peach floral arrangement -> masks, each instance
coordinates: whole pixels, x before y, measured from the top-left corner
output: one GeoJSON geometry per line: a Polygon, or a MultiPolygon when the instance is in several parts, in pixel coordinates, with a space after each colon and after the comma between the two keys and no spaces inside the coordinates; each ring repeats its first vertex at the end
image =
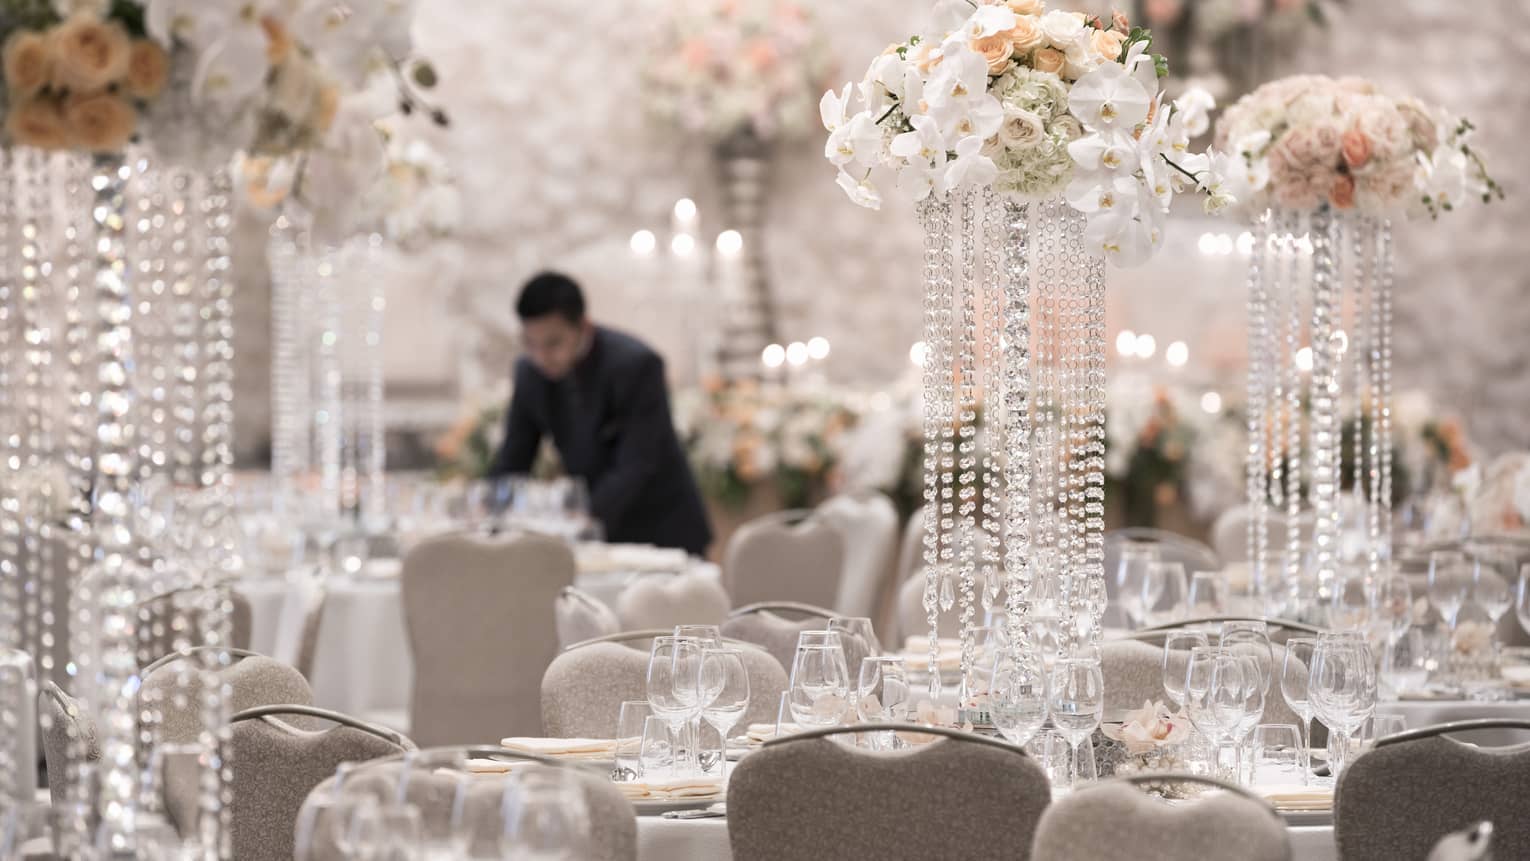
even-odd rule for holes
{"type": "Polygon", "coordinates": [[[1223,173],[1229,192],[1251,214],[1271,207],[1307,211],[1324,206],[1381,216],[1425,214],[1435,217],[1477,197],[1485,203],[1503,196],[1503,190],[1488,174],[1483,160],[1470,144],[1472,124],[1412,98],[1394,98],[1364,79],[1301,75],[1270,82],[1239,100],[1218,120],[1215,147],[1232,156],[1232,167],[1223,173]]]}

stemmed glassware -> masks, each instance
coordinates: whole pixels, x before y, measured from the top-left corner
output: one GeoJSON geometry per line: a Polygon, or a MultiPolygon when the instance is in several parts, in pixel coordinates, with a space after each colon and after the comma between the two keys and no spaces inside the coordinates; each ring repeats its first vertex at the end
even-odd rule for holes
{"type": "Polygon", "coordinates": [[[1316,638],[1291,638],[1286,643],[1281,675],[1281,693],[1287,704],[1302,720],[1302,764],[1305,783],[1311,774],[1311,736],[1314,713],[1309,694],[1309,683],[1313,652],[1317,644],[1316,638]]]}
{"type": "MultiPolygon", "coordinates": [[[[895,656],[869,656],[861,662],[857,686],[856,710],[860,720],[869,723],[898,723],[906,720],[913,703],[905,660],[895,656]]],[[[878,734],[871,737],[871,747],[889,749],[893,746],[893,736],[883,738],[878,734]]]]}
{"type": "MultiPolygon", "coordinates": [[[[835,642],[831,645],[825,642],[799,642],[793,661],[790,678],[789,699],[791,713],[798,726],[808,729],[827,727],[839,724],[848,705],[849,681],[843,651],[837,643],[838,634],[831,634],[835,642]]],[[[802,632],[806,634],[826,632],[802,632]]]]}
{"type": "Polygon", "coordinates": [[[1200,618],[1213,617],[1225,612],[1226,606],[1223,586],[1220,573],[1212,571],[1196,571],[1191,578],[1187,590],[1185,611],[1188,618],[1200,618]]]}
{"type": "Polygon", "coordinates": [[[1428,577],[1428,597],[1446,623],[1453,636],[1456,630],[1459,614],[1470,594],[1473,583],[1473,570],[1464,553],[1454,550],[1441,550],[1430,553],[1428,577]]]}
{"type": "Polygon", "coordinates": [[[1514,603],[1513,589],[1509,579],[1515,559],[1500,551],[1480,551],[1473,555],[1474,567],[1472,600],[1486,612],[1490,619],[1495,643],[1498,623],[1514,603]]]}
{"type": "Polygon", "coordinates": [[[1522,629],[1530,634],[1530,562],[1520,566],[1518,584],[1515,599],[1514,609],[1522,629]]]}
{"type": "Polygon", "coordinates": [[[1192,631],[1174,631],[1166,637],[1162,660],[1162,681],[1168,699],[1182,709],[1186,704],[1186,677],[1191,650],[1195,648],[1204,648],[1210,645],[1208,635],[1202,632],[1192,631]]]}
{"type": "Polygon", "coordinates": [[[1159,560],[1149,564],[1147,578],[1149,593],[1144,595],[1144,624],[1151,624],[1164,618],[1183,618],[1188,596],[1187,577],[1183,563],[1159,560]],[[1167,610],[1160,614],[1157,607],[1166,600],[1168,604],[1167,610]]]}
{"type": "Polygon", "coordinates": [[[1237,672],[1237,659],[1223,647],[1194,647],[1191,651],[1186,671],[1185,694],[1185,710],[1192,724],[1211,745],[1215,771],[1221,771],[1221,749],[1228,736],[1228,723],[1219,712],[1226,711],[1226,706],[1219,709],[1218,694],[1225,690],[1225,684],[1219,684],[1219,672],[1237,672]]]}
{"type": "Polygon", "coordinates": [[[502,803],[503,831],[499,846],[504,857],[540,861],[575,861],[589,857],[588,837],[591,827],[590,813],[583,789],[572,775],[559,768],[529,768],[507,782],[502,803]]]}
{"type": "Polygon", "coordinates": [[[1017,746],[1024,746],[1047,720],[1049,701],[1045,666],[1037,656],[1016,657],[1001,649],[994,660],[989,691],[989,712],[993,724],[1006,739],[1017,746]]]}
{"type": "Polygon", "coordinates": [[[1231,731],[1238,758],[1238,769],[1240,781],[1251,783],[1252,752],[1248,745],[1249,737],[1263,718],[1266,702],[1262,671],[1256,659],[1246,655],[1238,656],[1238,665],[1241,671],[1242,718],[1231,731]]]}
{"type": "Polygon", "coordinates": [[[653,639],[647,677],[648,702],[654,715],[663,719],[670,728],[677,767],[692,768],[697,765],[694,741],[683,738],[688,724],[699,715],[704,704],[701,689],[701,672],[704,649],[702,641],[686,637],[663,636],[653,639]]]}
{"type": "Polygon", "coordinates": [[[1263,692],[1267,695],[1272,685],[1274,673],[1274,661],[1273,648],[1267,632],[1265,623],[1256,621],[1231,621],[1222,623],[1219,636],[1219,644],[1236,655],[1252,657],[1256,660],[1260,674],[1260,681],[1263,692]]]}
{"type": "Polygon", "coordinates": [[[1158,549],[1152,545],[1127,543],[1121,549],[1121,555],[1115,575],[1117,587],[1116,598],[1130,628],[1145,627],[1147,615],[1157,603],[1163,592],[1162,570],[1153,567],[1159,559],[1158,549]]]}
{"type": "Polygon", "coordinates": [[[750,701],[750,689],[748,673],[740,650],[732,648],[709,648],[704,651],[701,674],[702,703],[701,717],[717,731],[722,741],[722,771],[726,773],[726,764],[729,733],[742,720],[750,701]]]}
{"type": "Polygon", "coordinates": [[[1066,738],[1072,750],[1074,767],[1070,775],[1070,787],[1076,787],[1079,781],[1078,762],[1080,745],[1088,740],[1102,722],[1104,703],[1104,685],[1100,661],[1076,658],[1060,659],[1053,668],[1048,687],[1048,703],[1053,724],[1066,738]]]}
{"type": "Polygon", "coordinates": [[[1350,739],[1374,712],[1377,698],[1377,668],[1369,647],[1363,637],[1344,633],[1331,633],[1320,636],[1314,649],[1308,693],[1315,713],[1337,737],[1330,747],[1337,753],[1330,763],[1331,772],[1336,781],[1347,762],[1350,739]]]}

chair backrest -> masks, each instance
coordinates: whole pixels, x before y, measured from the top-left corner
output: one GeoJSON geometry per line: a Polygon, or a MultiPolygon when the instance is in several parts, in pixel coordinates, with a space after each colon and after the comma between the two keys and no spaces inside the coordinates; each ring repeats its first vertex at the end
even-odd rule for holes
{"type": "MultiPolygon", "coordinates": [[[[1105,686],[1105,712],[1109,720],[1123,711],[1140,708],[1146,702],[1162,702],[1171,709],[1176,708],[1163,689],[1163,644],[1134,639],[1105,640],[1101,645],[1101,668],[1105,686]]],[[[1272,643],[1272,680],[1266,695],[1262,723],[1298,724],[1302,723],[1281,694],[1279,678],[1285,653],[1284,646],[1272,643]]]]}
{"type": "Polygon", "coordinates": [[[227,584],[217,584],[210,586],[196,586],[176,589],[150,597],[139,603],[139,648],[140,663],[145,664],[176,651],[178,646],[224,645],[247,650],[251,642],[252,608],[248,598],[227,584]],[[226,601],[230,609],[228,643],[210,643],[206,631],[198,623],[205,608],[213,601],[226,601]],[[191,630],[177,630],[174,621],[178,614],[191,625],[191,630]]]}
{"type": "MultiPolygon", "coordinates": [[[[821,610],[811,613],[802,613],[803,618],[795,621],[783,617],[780,612],[802,612],[790,605],[769,609],[768,603],[736,611],[721,625],[721,633],[725,636],[756,645],[774,657],[789,674],[795,654],[799,634],[804,631],[825,629],[829,615],[819,615],[828,612],[821,610]]],[[[854,674],[869,650],[859,636],[841,634],[848,671],[854,674]]]]}
{"type": "MultiPolygon", "coordinates": [[[[1211,548],[1223,564],[1248,561],[1252,556],[1248,543],[1248,530],[1252,515],[1251,509],[1244,503],[1225,510],[1216,519],[1211,530],[1211,548]]],[[[1269,511],[1266,515],[1266,527],[1272,547],[1283,547],[1287,528],[1287,520],[1281,512],[1269,511]]],[[[1187,569],[1187,574],[1195,573],[1187,569]]]]}
{"type": "MultiPolygon", "coordinates": [[[[469,845],[476,857],[498,857],[498,842],[502,834],[502,798],[511,780],[530,771],[545,768],[559,769],[562,776],[578,782],[591,816],[583,861],[634,861],[637,857],[637,826],[634,807],[606,775],[582,767],[531,756],[509,754],[501,749],[435,748],[377,760],[354,769],[345,776],[341,789],[345,795],[370,794],[384,805],[403,801],[420,810],[423,833],[439,838],[451,834],[454,807],[465,784],[461,821],[470,823],[473,836],[469,845]],[[473,772],[466,767],[469,760],[498,760],[510,771],[503,774],[473,772]]],[[[331,777],[311,791],[308,804],[317,805],[334,797],[336,778],[331,777]]],[[[323,844],[313,861],[341,861],[341,855],[323,844]]]]}
{"type": "Polygon", "coordinates": [[[1142,527],[1132,527],[1110,531],[1105,537],[1105,566],[1107,585],[1114,587],[1114,574],[1121,547],[1128,543],[1142,543],[1154,545],[1164,562],[1179,562],[1184,565],[1187,577],[1197,571],[1219,571],[1222,566],[1217,554],[1208,546],[1202,542],[1167,530],[1142,527]]]}
{"type": "MultiPolygon", "coordinates": [[[[201,697],[203,689],[201,657],[211,650],[204,648],[165,656],[144,670],[138,696],[140,710],[150,712],[153,737],[158,741],[180,744],[196,742],[204,727],[201,697]]],[[[261,706],[280,705],[309,706],[314,702],[309,683],[297,669],[265,656],[244,652],[215,672],[218,683],[228,692],[230,715],[261,706]]]]}
{"type": "Polygon", "coordinates": [[[39,693],[38,714],[45,718],[42,737],[51,800],[55,809],[62,810],[67,783],[66,774],[70,766],[78,763],[71,762],[69,752],[71,738],[84,741],[85,762],[98,762],[101,756],[94,723],[84,711],[82,705],[51,680],[44,680],[39,693]]]}
{"type": "Polygon", "coordinates": [[[902,583],[914,575],[923,565],[926,508],[922,506],[915,511],[904,525],[900,542],[898,576],[898,584],[902,583]]]}
{"type": "Polygon", "coordinates": [[[617,596],[615,610],[620,630],[652,628],[670,628],[684,624],[719,624],[727,617],[731,604],[729,596],[712,570],[693,570],[677,574],[655,574],[639,576],[617,596]]]}
{"type": "Polygon", "coordinates": [[[843,494],[832,497],[817,508],[817,517],[839,531],[844,547],[843,569],[838,591],[832,606],[843,615],[858,617],[872,617],[876,611],[878,599],[891,574],[899,529],[896,509],[886,496],[876,491],[863,494],[843,494]]]}
{"type": "Polygon", "coordinates": [[[1361,755],[1340,775],[1335,797],[1335,833],[1341,857],[1360,859],[1425,859],[1431,847],[1446,835],[1485,820],[1493,823],[1493,856],[1497,858],[1530,858],[1530,820],[1523,815],[1523,799],[1530,794],[1530,744],[1498,749],[1476,747],[1442,735],[1476,728],[1530,728],[1527,721],[1470,721],[1402,733],[1379,741],[1373,749],[1361,755]]]}
{"type": "Polygon", "coordinates": [[[1092,861],[1105,858],[1190,859],[1204,861],[1289,861],[1292,851],[1287,827],[1277,813],[1266,803],[1233,786],[1191,775],[1155,775],[1127,780],[1111,780],[1080,789],[1050,806],[1041,816],[1034,845],[1034,857],[1056,861],[1092,861]],[[1202,783],[1220,790],[1187,804],[1169,804],[1144,792],[1139,783],[1202,783]]]}
{"type": "Polygon", "coordinates": [[[814,516],[792,524],[778,515],[768,515],[743,524],[729,539],[723,566],[724,586],[736,606],[762,601],[789,600],[830,607],[837,597],[845,553],[843,540],[837,528],[814,516]]]}
{"type": "MultiPolygon", "coordinates": [[[[320,709],[298,706],[266,706],[241,712],[233,716],[231,730],[232,856],[243,861],[290,861],[294,854],[294,835],[298,814],[309,793],[345,762],[364,762],[414,749],[413,744],[393,731],[320,709]],[[337,725],[319,732],[297,729],[284,718],[294,716],[331,721],[337,725]]],[[[191,821],[198,802],[199,788],[194,774],[166,779],[166,800],[171,819],[179,824],[191,821]]]]}
{"type": "MultiPolygon", "coordinates": [[[[548,667],[541,684],[543,731],[547,736],[565,738],[611,738],[616,734],[620,705],[623,701],[647,699],[646,683],[649,653],[620,643],[607,641],[577,646],[562,653],[548,667]]],[[[762,649],[744,643],[741,649],[750,684],[750,702],[737,731],[752,724],[775,721],[781,692],[787,687],[787,672],[778,661],[762,649]]]]}
{"type": "Polygon", "coordinates": [[[563,588],[554,605],[555,623],[560,647],[566,648],[576,643],[616,633],[622,630],[621,623],[611,608],[588,593],[573,586],[563,588]]]}
{"type": "Polygon", "coordinates": [[[410,726],[413,737],[432,745],[491,742],[507,736],[536,735],[542,726],[538,693],[543,673],[558,651],[553,606],[561,590],[573,583],[575,560],[566,543],[534,534],[499,540],[456,534],[428,539],[413,547],[404,558],[401,577],[405,624],[415,664],[410,726]]]}
{"type": "MultiPolygon", "coordinates": [[[[903,642],[913,636],[929,636],[928,621],[923,601],[926,579],[921,575],[911,577],[900,584],[897,595],[897,619],[898,625],[897,642],[903,642]]],[[[937,607],[938,636],[945,638],[954,638],[960,636],[959,606],[954,605],[950,610],[942,610],[937,607]]]]}
{"type": "Polygon", "coordinates": [[[1018,748],[993,740],[941,728],[928,728],[940,739],[910,750],[882,754],[840,744],[825,736],[904,729],[908,726],[877,724],[806,733],[776,740],[740,762],[729,781],[727,803],[732,854],[739,861],[835,857],[889,859],[964,858],[1028,859],[1035,826],[1051,796],[1044,771],[1018,748]],[[931,823],[982,823],[982,827],[931,827],[931,823]]]}

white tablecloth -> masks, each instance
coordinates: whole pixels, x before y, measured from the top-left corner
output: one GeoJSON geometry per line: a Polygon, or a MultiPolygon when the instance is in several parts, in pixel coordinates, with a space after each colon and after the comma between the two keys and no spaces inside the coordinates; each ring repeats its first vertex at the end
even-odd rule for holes
{"type": "MultiPolygon", "coordinates": [[[[1377,713],[1402,715],[1408,729],[1418,729],[1442,723],[1491,718],[1530,718],[1530,699],[1507,702],[1488,702],[1453,700],[1407,700],[1403,701],[1377,703],[1377,713]]],[[[1468,740],[1481,745],[1492,746],[1510,745],[1526,741],[1530,734],[1520,730],[1486,730],[1472,735],[1468,740]]]]}
{"type": "MultiPolygon", "coordinates": [[[[638,817],[638,861],[730,861],[731,855],[726,819],[668,820],[658,817],[638,817]]],[[[1328,826],[1290,827],[1293,861],[1337,861],[1338,855],[1332,828],[1328,826]]]]}
{"type": "MultiPolygon", "coordinates": [[[[375,560],[369,564],[369,577],[335,576],[324,582],[325,602],[310,679],[317,706],[379,721],[403,730],[412,688],[413,663],[406,638],[396,560],[375,560]]],[[[292,663],[296,658],[302,634],[302,622],[313,585],[302,571],[284,577],[249,578],[239,582],[235,588],[250,601],[252,612],[252,650],[292,663]]],[[[644,575],[627,572],[603,571],[578,574],[574,585],[613,607],[618,595],[633,579],[644,575]]],[[[700,562],[697,566],[721,578],[716,565],[700,562]]]]}

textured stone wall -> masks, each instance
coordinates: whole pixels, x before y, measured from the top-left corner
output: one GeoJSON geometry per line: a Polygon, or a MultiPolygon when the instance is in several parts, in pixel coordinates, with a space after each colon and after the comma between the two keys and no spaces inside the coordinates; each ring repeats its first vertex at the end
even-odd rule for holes
{"type": "MultiPolygon", "coordinates": [[[[679,271],[635,271],[626,240],[638,228],[665,229],[671,204],[681,195],[697,198],[705,217],[718,211],[715,179],[703,147],[676,141],[644,125],[637,76],[628,62],[657,0],[583,4],[576,14],[565,0],[430,0],[418,26],[419,42],[439,65],[454,128],[432,136],[459,173],[466,200],[457,276],[401,275],[389,284],[390,310],[412,325],[390,327],[390,351],[411,351],[413,333],[428,345],[420,377],[438,376],[443,395],[476,399],[498,385],[514,348],[509,306],[518,283],[548,264],[569,267],[587,283],[599,316],[632,327],[660,342],[680,375],[695,374],[694,311],[706,296],[679,271]]],[[[1439,401],[1463,412],[1485,449],[1530,445],[1524,407],[1530,400],[1530,190],[1530,149],[1519,138],[1530,130],[1530,96],[1520,64],[1530,60],[1530,5],[1520,0],[1348,0],[1338,28],[1289,70],[1363,74],[1469,113],[1483,130],[1480,143],[1512,195],[1509,202],[1399,229],[1398,384],[1425,388],[1439,401]]],[[[919,239],[910,206],[894,201],[879,213],[858,210],[842,197],[814,139],[780,149],[774,167],[767,242],[785,337],[827,336],[835,347],[826,371],[842,380],[885,382],[904,372],[919,326],[919,239]]],[[[1243,286],[1234,267],[1202,267],[1194,257],[1200,222],[1184,224],[1173,255],[1146,271],[1112,274],[1111,323],[1190,341],[1193,362],[1217,362],[1224,377],[1237,374],[1243,286]]],[[[239,442],[244,453],[259,451],[266,421],[268,292],[259,254],[241,255],[239,442]]],[[[885,43],[914,29],[929,5],[925,0],[836,0],[814,5],[834,33],[843,79],[859,75],[866,60],[885,43]]],[[[258,224],[244,234],[258,240],[258,224]]]]}

